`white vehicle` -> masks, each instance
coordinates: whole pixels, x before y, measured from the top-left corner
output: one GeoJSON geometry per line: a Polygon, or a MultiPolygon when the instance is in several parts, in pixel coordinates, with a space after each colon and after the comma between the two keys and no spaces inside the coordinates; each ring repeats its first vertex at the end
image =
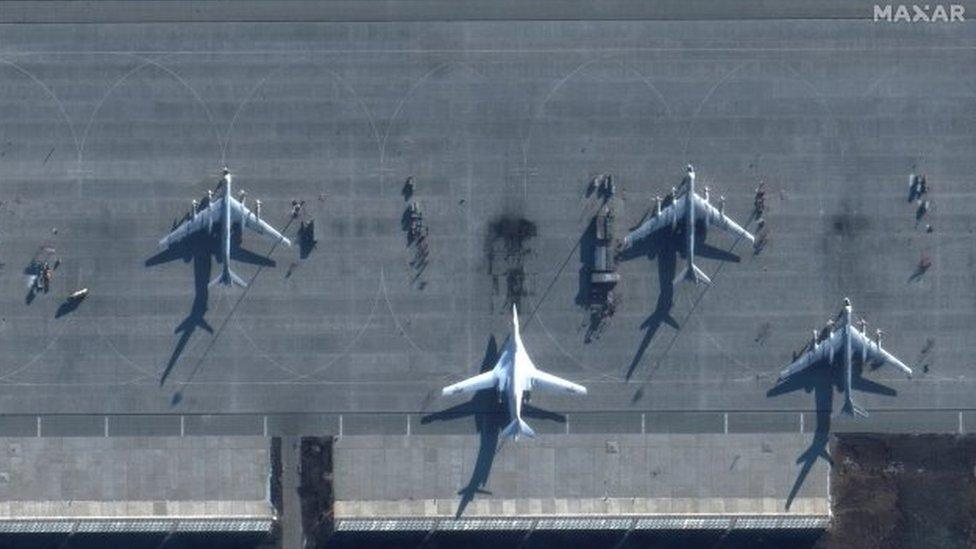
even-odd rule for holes
{"type": "Polygon", "coordinates": [[[493,369],[444,388],[441,395],[453,395],[461,393],[469,393],[496,387],[500,397],[505,396],[512,422],[502,431],[501,436],[516,439],[521,435],[535,438],[535,433],[521,417],[523,394],[536,388],[557,392],[586,395],[587,388],[541,370],[535,366],[525,350],[520,335],[517,308],[513,304],[513,332],[502,348],[500,356],[493,369]]]}
{"type": "Polygon", "coordinates": [[[780,373],[778,383],[825,359],[829,366],[832,362],[836,352],[844,352],[844,384],[845,402],[843,411],[848,414],[866,417],[868,412],[854,404],[851,393],[852,373],[852,357],[854,352],[860,352],[862,365],[870,358],[894,365],[911,377],[913,373],[911,369],[881,347],[881,330],[876,331],[876,338],[873,342],[865,333],[866,321],[860,320],[861,329],[856,328],[852,320],[852,305],[850,299],[844,297],[844,305],[837,322],[829,325],[829,335],[822,341],[818,341],[818,332],[814,330],[813,339],[808,350],[780,373]]]}
{"type": "Polygon", "coordinates": [[[223,171],[224,195],[215,199],[211,197],[206,207],[199,211],[194,211],[193,217],[183,223],[160,241],[160,247],[167,247],[204,228],[210,231],[215,223],[220,223],[222,244],[221,252],[223,265],[222,272],[208,284],[212,286],[219,282],[228,285],[235,284],[246,288],[246,283],[235,273],[229,267],[231,252],[231,223],[239,223],[242,227],[247,227],[260,234],[267,234],[289,246],[291,242],[267,223],[260,219],[260,202],[257,207],[257,214],[249,210],[243,203],[232,197],[232,176],[226,167],[223,171]]]}
{"type": "Polygon", "coordinates": [[[755,237],[724,214],[724,198],[720,197],[719,208],[710,205],[707,186],[703,197],[695,193],[695,172],[692,165],[688,165],[685,180],[685,192],[679,196],[676,191],[672,192],[672,203],[663,209],[658,199],[655,215],[643,223],[624,238],[623,249],[627,249],[637,242],[666,226],[674,230],[680,220],[685,226],[685,232],[688,266],[675,277],[675,283],[683,279],[710,284],[710,280],[694,263],[695,224],[699,221],[705,222],[706,226],[714,225],[754,243],[755,237]]]}

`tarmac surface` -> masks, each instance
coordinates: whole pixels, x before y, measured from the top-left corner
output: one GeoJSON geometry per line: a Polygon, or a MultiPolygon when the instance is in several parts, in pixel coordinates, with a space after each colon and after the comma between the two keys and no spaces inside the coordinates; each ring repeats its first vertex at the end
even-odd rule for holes
{"type": "MultiPolygon", "coordinates": [[[[976,195],[972,179],[976,169],[976,35],[971,24],[897,24],[850,20],[690,21],[44,25],[7,25],[0,41],[0,406],[0,432],[79,433],[127,425],[141,435],[165,423],[167,433],[274,434],[277,425],[297,421],[292,434],[408,432],[425,415],[465,401],[438,397],[440,387],[474,374],[510,330],[509,305],[519,303],[526,346],[538,366],[588,386],[586,398],[533,395],[532,404],[591,422],[598,431],[646,432],[676,417],[685,432],[813,430],[814,411],[831,409],[830,386],[841,379],[823,368],[770,395],[778,373],[849,296],[857,314],[885,331],[885,347],[918,371],[911,381],[890,368],[865,368],[864,377],[886,387],[854,395],[873,414],[866,429],[964,431],[976,406],[972,328],[976,323],[976,195]],[[714,229],[696,262],[714,282],[710,288],[669,282],[686,261],[677,250],[681,236],[659,237],[619,264],[618,310],[599,332],[587,337],[589,315],[579,303],[590,243],[584,234],[601,201],[585,192],[600,173],[613,173],[618,238],[679,181],[688,162],[695,164],[700,184],[727,198],[726,213],[752,230],[753,188],[766,181],[768,242],[760,252],[714,229]],[[232,268],[251,283],[247,289],[205,285],[220,270],[206,237],[165,252],[156,243],[216,182],[224,163],[235,173],[235,186],[262,202],[262,218],[294,238],[300,221],[315,220],[317,245],[306,254],[248,232],[232,268]],[[429,264],[420,270],[401,224],[407,203],[401,191],[411,175],[429,232],[429,264]],[[27,271],[33,259],[60,260],[50,292],[30,297],[27,271]],[[928,175],[931,209],[919,221],[906,184],[912,170],[928,175]],[[76,307],[66,306],[65,295],[86,286],[91,295],[76,307]],[[290,218],[291,200],[306,201],[301,218],[290,218]],[[922,256],[932,259],[928,271],[915,273],[922,256]]],[[[467,421],[430,423],[435,432],[475,432],[467,421]]]]}
{"type": "Polygon", "coordinates": [[[578,435],[551,437],[525,443],[500,442],[496,433],[476,439],[468,436],[348,436],[337,441],[334,453],[335,505],[336,529],[343,530],[345,521],[391,521],[411,519],[562,517],[618,518],[640,516],[664,517],[699,515],[714,517],[747,516],[774,518],[810,518],[793,526],[804,528],[823,527],[830,514],[829,470],[825,467],[813,469],[797,483],[795,457],[807,448],[805,437],[799,434],[679,435],[578,435]]]}
{"type": "Polygon", "coordinates": [[[269,532],[277,516],[269,497],[271,462],[268,439],[260,437],[162,437],[150,436],[111,440],[103,438],[45,438],[39,439],[5,438],[0,441],[0,534],[61,533],[206,531],[269,532]]]}

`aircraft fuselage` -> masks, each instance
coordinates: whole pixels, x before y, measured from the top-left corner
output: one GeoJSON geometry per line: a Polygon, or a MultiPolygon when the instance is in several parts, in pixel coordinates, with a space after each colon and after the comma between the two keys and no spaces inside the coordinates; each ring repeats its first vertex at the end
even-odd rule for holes
{"type": "Polygon", "coordinates": [[[231,228],[232,216],[231,203],[232,189],[231,176],[227,175],[224,182],[225,188],[225,195],[222,204],[223,211],[222,212],[221,235],[222,243],[222,259],[224,263],[223,268],[229,269],[230,252],[231,242],[231,228]]]}
{"type": "Polygon", "coordinates": [[[691,269],[690,265],[694,264],[695,223],[696,225],[694,206],[695,208],[695,175],[693,171],[689,171],[688,174],[686,201],[685,225],[686,229],[686,242],[687,260],[689,264],[689,269],[691,269]]]}

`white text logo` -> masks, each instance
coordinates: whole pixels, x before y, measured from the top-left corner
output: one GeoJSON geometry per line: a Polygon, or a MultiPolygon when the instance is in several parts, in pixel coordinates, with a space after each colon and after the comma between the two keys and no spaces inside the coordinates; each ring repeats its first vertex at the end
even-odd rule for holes
{"type": "Polygon", "coordinates": [[[965,22],[965,6],[956,4],[943,5],[939,4],[933,5],[901,4],[895,5],[888,4],[884,5],[874,5],[874,21],[899,22],[965,22]]]}

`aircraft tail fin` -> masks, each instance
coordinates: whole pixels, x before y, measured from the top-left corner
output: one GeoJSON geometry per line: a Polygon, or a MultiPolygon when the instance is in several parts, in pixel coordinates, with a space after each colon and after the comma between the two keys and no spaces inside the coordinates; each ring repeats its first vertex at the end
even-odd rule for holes
{"type": "Polygon", "coordinates": [[[231,285],[235,284],[243,288],[247,287],[247,283],[229,268],[229,267],[225,267],[217,276],[210,281],[208,286],[212,287],[218,283],[222,283],[226,285],[231,285]]]}
{"type": "Polygon", "coordinates": [[[517,440],[520,435],[524,435],[530,438],[535,438],[536,435],[534,431],[525,421],[520,418],[516,418],[502,431],[501,436],[504,437],[510,437],[517,440]]]}
{"type": "Polygon", "coordinates": [[[868,412],[862,408],[854,404],[853,400],[849,399],[845,403],[842,411],[848,415],[864,417],[869,417],[868,412]]]}
{"type": "Polygon", "coordinates": [[[676,276],[673,282],[675,284],[682,280],[689,280],[695,282],[696,284],[700,283],[711,284],[711,279],[693,263],[689,262],[685,269],[676,276]]]}

